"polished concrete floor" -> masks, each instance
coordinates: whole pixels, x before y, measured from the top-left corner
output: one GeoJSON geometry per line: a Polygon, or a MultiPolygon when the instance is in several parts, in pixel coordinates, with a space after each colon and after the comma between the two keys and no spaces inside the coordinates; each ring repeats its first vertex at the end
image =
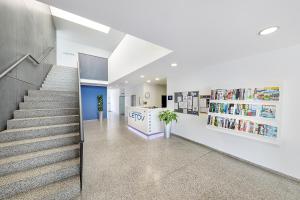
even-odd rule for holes
{"type": "Polygon", "coordinates": [[[260,200],[264,199],[275,200],[287,200],[291,199],[296,200],[300,200],[300,185],[297,183],[248,164],[229,157],[202,146],[187,141],[174,136],[168,140],[161,138],[148,141],[136,135],[127,129],[126,124],[122,118],[115,117],[111,117],[108,121],[104,121],[102,125],[98,121],[90,122],[85,122],[84,168],[84,178],[82,196],[78,199],[87,200],[95,200],[110,199],[114,200],[125,199],[141,200],[146,199],[170,200],[215,199],[221,200],[226,199],[234,200],[239,199],[248,200],[246,199],[260,200]]]}

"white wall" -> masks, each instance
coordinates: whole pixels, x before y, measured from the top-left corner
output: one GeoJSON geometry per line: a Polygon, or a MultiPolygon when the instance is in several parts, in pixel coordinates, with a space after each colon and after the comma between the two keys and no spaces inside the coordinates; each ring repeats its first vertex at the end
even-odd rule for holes
{"type": "Polygon", "coordinates": [[[66,39],[61,35],[60,31],[57,31],[57,64],[60,65],[73,67],[77,67],[78,53],[83,53],[96,56],[107,58],[109,57],[111,53],[105,50],[82,44],[66,39]]]}
{"type": "Polygon", "coordinates": [[[127,34],[120,43],[109,58],[108,61],[108,68],[109,82],[112,82],[140,68],[166,55],[170,53],[171,51],[167,49],[146,41],[127,34]]]}
{"type": "MultiPolygon", "coordinates": [[[[230,87],[232,88],[282,85],[281,92],[281,116],[280,139],[280,144],[276,145],[231,135],[210,130],[206,128],[206,121],[207,115],[196,116],[180,114],[178,123],[174,127],[173,132],[181,136],[249,161],[294,177],[300,179],[300,133],[299,118],[300,108],[299,104],[300,100],[300,93],[299,89],[300,85],[300,58],[299,54],[300,50],[300,46],[296,46],[246,58],[222,64],[207,67],[202,69],[197,66],[191,67],[184,72],[184,70],[176,72],[168,77],[168,94],[173,96],[175,91],[200,90],[200,94],[206,94],[212,88],[223,88],[230,87]],[[192,74],[190,73],[192,68],[192,74]]],[[[168,101],[168,108],[173,109],[173,101],[168,101]]]]}
{"type": "Polygon", "coordinates": [[[162,85],[158,85],[144,84],[144,95],[147,91],[148,92],[150,93],[150,97],[149,99],[145,99],[144,97],[144,101],[147,101],[147,106],[152,106],[161,107],[162,99],[161,95],[166,95],[167,91],[167,90],[166,86],[162,85]]]}
{"type": "Polygon", "coordinates": [[[147,105],[145,106],[152,106],[161,107],[161,97],[162,95],[166,95],[167,91],[167,90],[166,86],[162,85],[155,85],[144,83],[146,84],[142,84],[131,87],[125,89],[125,113],[127,117],[127,108],[131,106],[131,95],[136,95],[136,105],[139,106],[143,106],[143,102],[146,101],[147,101],[147,105]],[[145,98],[145,93],[148,92],[150,93],[150,98],[148,99],[145,98]],[[141,104],[139,104],[139,97],[141,100],[141,104]]]}

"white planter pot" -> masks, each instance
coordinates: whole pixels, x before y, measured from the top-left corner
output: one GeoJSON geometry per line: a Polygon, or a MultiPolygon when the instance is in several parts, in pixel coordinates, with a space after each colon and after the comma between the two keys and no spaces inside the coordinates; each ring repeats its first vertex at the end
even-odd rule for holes
{"type": "Polygon", "coordinates": [[[173,123],[168,123],[170,124],[165,124],[164,137],[166,138],[170,138],[171,132],[171,124],[173,123]]]}
{"type": "Polygon", "coordinates": [[[100,110],[99,115],[98,117],[100,118],[98,118],[101,123],[103,119],[103,111],[101,111],[100,110]]]}

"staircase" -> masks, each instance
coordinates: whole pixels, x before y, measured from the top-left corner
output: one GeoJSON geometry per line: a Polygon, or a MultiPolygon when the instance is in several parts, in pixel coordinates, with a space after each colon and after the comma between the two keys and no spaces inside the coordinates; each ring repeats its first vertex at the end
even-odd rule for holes
{"type": "Polygon", "coordinates": [[[79,117],[78,86],[77,69],[69,67],[53,66],[46,78],[40,90],[28,90],[28,96],[24,96],[24,102],[20,103],[19,110],[14,111],[14,119],[7,121],[7,130],[0,132],[0,199],[21,199],[25,200],[38,199],[72,199],[80,194],[80,180],[79,175],[80,171],[79,148],[79,117]]]}

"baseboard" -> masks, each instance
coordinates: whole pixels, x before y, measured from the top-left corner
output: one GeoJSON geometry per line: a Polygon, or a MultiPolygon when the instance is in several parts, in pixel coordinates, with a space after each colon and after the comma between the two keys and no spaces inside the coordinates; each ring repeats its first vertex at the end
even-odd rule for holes
{"type": "Polygon", "coordinates": [[[261,169],[269,172],[283,177],[290,180],[294,181],[298,183],[300,183],[300,179],[296,178],[281,172],[265,167],[255,163],[249,161],[235,156],[225,152],[219,150],[201,143],[197,142],[179,135],[172,133],[173,136],[180,138],[189,142],[191,142],[195,144],[203,146],[217,152],[229,157],[233,158],[240,161],[251,165],[257,167],[261,169]]]}
{"type": "Polygon", "coordinates": [[[97,119],[93,119],[89,120],[83,120],[83,122],[87,122],[100,121],[97,119]]]}

